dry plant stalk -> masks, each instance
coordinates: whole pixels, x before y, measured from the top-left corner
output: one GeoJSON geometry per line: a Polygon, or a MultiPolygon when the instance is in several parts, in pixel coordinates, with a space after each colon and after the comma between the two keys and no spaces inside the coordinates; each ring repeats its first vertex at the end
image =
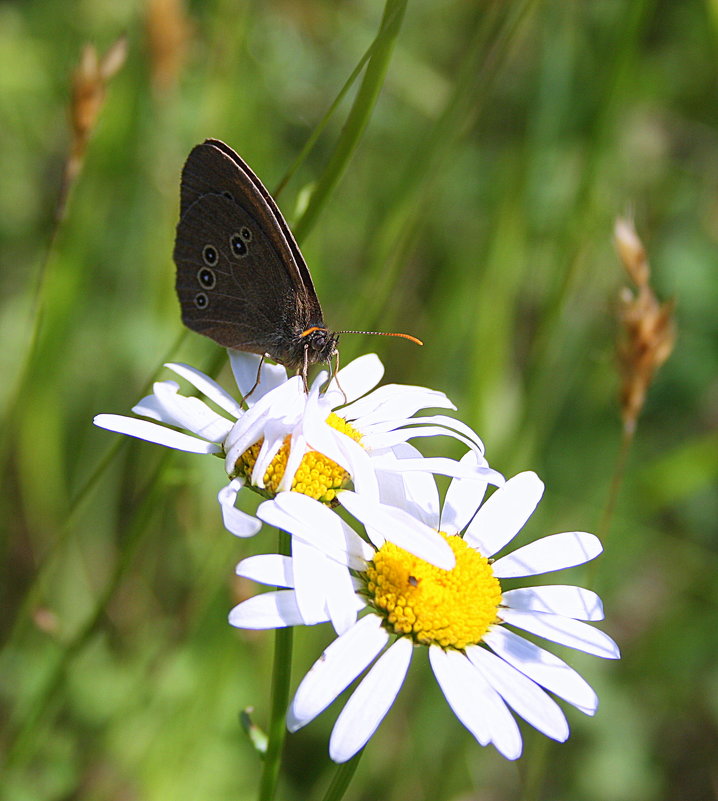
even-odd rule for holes
{"type": "Polygon", "coordinates": [[[619,319],[621,324],[617,351],[621,376],[620,401],[623,425],[622,440],[612,478],[607,501],[598,531],[604,546],[622,482],[628,455],[642,408],[655,371],[667,360],[673,349],[676,335],[673,300],[661,305],[650,285],[650,269],[645,249],[631,220],[618,217],[614,227],[614,240],[619,257],[635,286],[636,292],[624,286],[620,295],[619,319]]]}
{"type": "Polygon", "coordinates": [[[151,66],[152,84],[157,97],[163,98],[176,84],[184,61],[192,28],[185,11],[183,0],[149,0],[145,24],[147,32],[151,66]]]}
{"type": "Polygon", "coordinates": [[[620,391],[621,413],[625,434],[633,434],[655,371],[665,362],[672,352],[675,342],[674,301],[660,304],[650,285],[650,269],[645,250],[632,222],[624,218],[617,218],[614,229],[614,240],[620,259],[636,287],[636,292],[624,286],[620,295],[619,319],[621,324],[618,346],[618,358],[622,381],[620,391]]]}
{"type": "Polygon", "coordinates": [[[72,134],[72,140],[63,178],[63,183],[56,215],[58,219],[63,218],[69,190],[82,169],[89,139],[94,129],[105,99],[108,81],[123,67],[127,54],[127,38],[123,35],[114,42],[101,58],[93,44],[86,44],[83,49],[79,63],[73,72],[70,108],[70,118],[72,134]]]}

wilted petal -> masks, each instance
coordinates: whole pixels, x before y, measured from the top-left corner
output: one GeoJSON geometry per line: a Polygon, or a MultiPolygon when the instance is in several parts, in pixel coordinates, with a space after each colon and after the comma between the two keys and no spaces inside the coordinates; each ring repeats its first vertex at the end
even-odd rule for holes
{"type": "Polygon", "coordinates": [[[250,537],[256,534],[260,529],[262,524],[258,519],[236,508],[235,504],[238,492],[244,485],[244,479],[237,478],[232,480],[229,484],[220,490],[217,497],[220,504],[224,526],[234,535],[240,537],[250,537]]]}

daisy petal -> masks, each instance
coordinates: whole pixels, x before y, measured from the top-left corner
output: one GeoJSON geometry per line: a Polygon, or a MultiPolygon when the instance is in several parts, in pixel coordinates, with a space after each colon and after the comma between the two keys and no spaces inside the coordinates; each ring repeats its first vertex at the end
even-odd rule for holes
{"type": "MultiPolygon", "coordinates": [[[[175,417],[169,413],[158,400],[154,394],[141,399],[132,409],[133,413],[140,415],[165,424],[176,425],[175,417]]],[[[157,382],[152,386],[157,386],[157,383],[163,383],[171,386],[175,392],[179,392],[179,385],[176,381],[157,382]]]]}
{"type": "Polygon", "coordinates": [[[294,732],[315,718],[369,665],[385,646],[390,636],[381,626],[381,621],[377,616],[369,615],[358,621],[355,625],[329,645],[302,680],[292,701],[287,714],[287,725],[289,730],[294,732]]]}
{"type": "Polygon", "coordinates": [[[523,718],[535,728],[553,739],[563,743],[569,735],[569,728],[565,716],[559,706],[537,684],[503,660],[484,648],[476,646],[472,646],[466,649],[466,656],[502,698],[523,718]]]}
{"type": "Polygon", "coordinates": [[[604,619],[603,608],[600,597],[596,593],[586,589],[570,585],[543,585],[543,586],[524,588],[506,591],[502,595],[502,603],[509,608],[524,611],[548,612],[582,620],[599,621],[604,619]]]}
{"type": "Polygon", "coordinates": [[[566,532],[544,537],[528,544],[497,560],[493,565],[493,571],[497,578],[513,578],[537,575],[583,564],[593,559],[603,551],[600,541],[594,534],[582,532],[566,532]]]}
{"type": "Polygon", "coordinates": [[[598,704],[598,698],[588,683],[572,668],[559,658],[517,634],[495,624],[484,636],[484,642],[500,657],[546,689],[552,692],[588,715],[594,715],[598,704]]]}
{"type": "Polygon", "coordinates": [[[238,492],[244,485],[244,479],[236,478],[218,492],[218,496],[224,524],[228,531],[236,536],[244,538],[254,536],[261,528],[261,521],[254,517],[236,508],[235,504],[238,492]]]}
{"type": "MultiPolygon", "coordinates": [[[[441,515],[440,529],[450,535],[456,534],[464,529],[473,517],[480,505],[485,493],[488,482],[483,478],[454,478],[447,491],[441,515]]],[[[474,451],[469,451],[460,459],[460,464],[465,467],[474,468],[478,465],[479,459],[474,451]]]]}
{"type": "Polygon", "coordinates": [[[381,473],[379,480],[381,502],[387,505],[400,507],[427,525],[438,530],[439,522],[439,495],[435,480],[429,472],[418,472],[404,473],[403,466],[408,462],[423,458],[415,447],[407,443],[402,443],[394,448],[393,466],[387,471],[383,471],[377,459],[373,459],[374,468],[381,473]]]}
{"type": "Polygon", "coordinates": [[[266,394],[287,381],[287,371],[282,365],[272,365],[265,360],[262,365],[260,380],[257,385],[257,376],[261,357],[233,349],[228,348],[227,351],[230,361],[231,368],[240,393],[244,396],[251,392],[245,400],[248,406],[252,406],[266,394]]]}
{"type": "MultiPolygon", "coordinates": [[[[172,424],[187,430],[210,441],[222,443],[232,428],[233,423],[215,412],[201,400],[197,398],[183,396],[178,393],[178,385],[174,382],[156,382],[153,387],[156,403],[163,411],[163,419],[169,419],[172,424]]],[[[136,413],[141,413],[142,403],[132,409],[136,413]]]]}
{"type": "Polygon", "coordinates": [[[493,556],[515,537],[533,512],[543,493],[544,485],[534,472],[525,472],[512,477],[481,506],[468,528],[464,538],[468,543],[486,557],[493,556]]]}
{"type": "Polygon", "coordinates": [[[329,752],[332,760],[339,763],[347,761],[363,748],[374,733],[391,707],[403,683],[411,661],[413,646],[408,639],[400,638],[377,661],[356,689],[339,715],[330,737],[329,752]]]}
{"type": "Polygon", "coordinates": [[[389,433],[400,425],[404,427],[410,438],[414,436],[451,436],[461,440],[479,455],[483,455],[485,450],[483,443],[474,430],[460,420],[444,415],[429,415],[431,416],[412,417],[399,420],[385,419],[367,426],[367,430],[374,434],[379,435],[383,433],[389,433]],[[425,429],[431,429],[426,433],[418,433],[425,429]]]}
{"type": "Polygon", "coordinates": [[[361,581],[355,588],[355,579],[346,568],[333,560],[327,558],[325,571],[322,576],[322,583],[326,588],[326,609],[332,624],[337,634],[342,635],[351,628],[357,621],[357,614],[367,606],[364,598],[357,594],[357,589],[362,589],[361,581]]]}
{"type": "Polygon", "coordinates": [[[293,590],[280,590],[260,594],[247,599],[233,608],[229,615],[229,623],[238,628],[260,630],[302,625],[304,622],[298,608],[293,590]]]}
{"type": "Polygon", "coordinates": [[[384,505],[348,490],[341,490],[337,496],[339,501],[349,512],[366,526],[367,532],[371,537],[371,529],[375,529],[387,540],[392,542],[399,547],[444,570],[451,570],[455,565],[455,557],[450,547],[436,530],[424,524],[401,509],[384,505]]]}
{"type": "Polygon", "coordinates": [[[323,580],[323,574],[327,571],[330,560],[327,556],[299,538],[295,536],[292,540],[292,566],[297,604],[305,624],[312,625],[327,620],[326,602],[326,590],[323,580]]]}
{"type": "Polygon", "coordinates": [[[403,420],[410,417],[419,410],[425,408],[441,408],[456,409],[444,393],[417,386],[389,384],[380,387],[371,393],[344,408],[341,416],[347,420],[361,420],[359,427],[362,431],[369,430],[372,425],[387,420],[403,420]]]}
{"type": "Polygon", "coordinates": [[[377,354],[365,354],[340,369],[330,382],[325,392],[325,397],[329,402],[332,409],[354,401],[374,388],[384,375],[384,367],[377,354]]]}
{"type": "Polygon", "coordinates": [[[621,658],[617,645],[607,634],[585,623],[569,618],[546,613],[524,612],[506,608],[500,610],[500,616],[505,622],[562,645],[568,646],[602,658],[614,659],[621,658]]]}
{"type": "Polygon", "coordinates": [[[367,451],[360,445],[349,437],[333,429],[326,421],[326,411],[311,394],[307,401],[307,408],[302,423],[302,432],[309,447],[324,455],[345,469],[352,476],[354,484],[358,491],[378,498],[378,491],[375,472],[367,451]]]}
{"type": "Polygon", "coordinates": [[[301,493],[289,492],[281,493],[273,500],[262,503],[257,510],[257,515],[266,522],[301,538],[339,563],[357,570],[365,570],[367,561],[373,557],[374,550],[336,514],[319,502],[301,493]]]}
{"type": "Polygon", "coordinates": [[[93,421],[95,425],[102,428],[182,451],[201,454],[221,452],[221,447],[214,443],[205,441],[189,435],[181,433],[147,421],[111,414],[101,414],[96,416],[93,421]]]}
{"type": "Polygon", "coordinates": [[[293,588],[292,559],[288,556],[277,554],[261,554],[246,558],[238,564],[235,571],[237,575],[262,584],[288,588],[293,588]]]}
{"type": "Polygon", "coordinates": [[[520,756],[522,749],[521,735],[516,722],[499,695],[486,680],[481,672],[475,668],[463,653],[456,651],[444,651],[437,646],[430,646],[429,653],[432,669],[446,699],[459,720],[483,746],[491,741],[500,753],[512,761],[520,756]]]}
{"type": "Polygon", "coordinates": [[[164,365],[190,383],[209,399],[236,418],[240,417],[244,412],[242,407],[221,385],[197,369],[182,363],[168,363],[164,365]]]}
{"type": "MultiPolygon", "coordinates": [[[[468,467],[455,460],[442,457],[420,457],[413,459],[396,460],[390,453],[379,457],[374,457],[372,461],[375,469],[383,471],[394,470],[401,470],[402,472],[417,471],[454,477],[479,480],[483,480],[497,486],[504,485],[504,476],[488,466],[468,467]]],[[[393,449],[395,453],[399,445],[395,445],[393,449]]]]}

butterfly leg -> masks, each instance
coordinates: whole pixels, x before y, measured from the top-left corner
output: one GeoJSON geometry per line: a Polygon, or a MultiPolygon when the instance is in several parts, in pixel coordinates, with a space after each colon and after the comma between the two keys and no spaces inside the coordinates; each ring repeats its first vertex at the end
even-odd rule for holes
{"type": "Polygon", "coordinates": [[[256,379],[252,387],[243,397],[243,402],[252,394],[259,384],[261,379],[261,371],[266,355],[266,354],[261,357],[259,362],[256,379]]]}
{"type": "Polygon", "coordinates": [[[304,348],[303,364],[300,372],[303,381],[305,393],[308,394],[308,387],[307,376],[309,363],[308,354],[309,346],[307,342],[304,348]]]}

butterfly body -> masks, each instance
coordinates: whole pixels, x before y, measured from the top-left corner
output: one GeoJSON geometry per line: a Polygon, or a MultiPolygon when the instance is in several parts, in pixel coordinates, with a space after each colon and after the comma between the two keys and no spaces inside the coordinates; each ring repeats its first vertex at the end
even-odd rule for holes
{"type": "Polygon", "coordinates": [[[292,370],[301,371],[305,381],[308,365],[330,361],[336,352],[337,335],[327,331],[308,267],[278,207],[258,178],[233,150],[219,140],[207,140],[191,150],[182,172],[179,220],[173,257],[177,266],[176,287],[185,325],[227,347],[268,356],[292,370]]]}

